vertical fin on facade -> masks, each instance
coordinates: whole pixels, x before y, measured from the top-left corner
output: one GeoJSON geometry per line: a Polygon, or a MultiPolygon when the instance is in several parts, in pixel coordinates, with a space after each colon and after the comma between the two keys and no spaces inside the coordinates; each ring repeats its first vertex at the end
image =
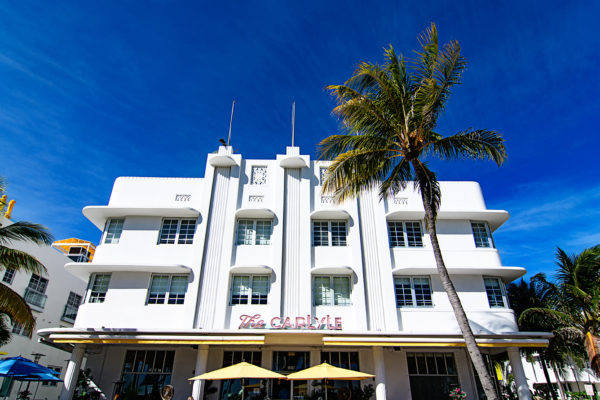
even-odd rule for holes
{"type": "Polygon", "coordinates": [[[285,168],[285,174],[284,203],[285,207],[284,214],[284,242],[283,259],[284,283],[282,286],[282,315],[300,315],[300,293],[302,293],[300,274],[300,209],[301,205],[300,200],[301,172],[301,168],[285,168]]]}
{"type": "Polygon", "coordinates": [[[201,272],[201,283],[199,296],[200,300],[198,304],[199,309],[198,318],[195,326],[204,329],[212,327],[215,313],[218,284],[219,270],[221,266],[221,260],[223,236],[225,228],[229,186],[229,180],[231,172],[231,167],[217,167],[214,174],[211,204],[208,219],[208,231],[206,237],[204,254],[201,272]]]}
{"type": "Polygon", "coordinates": [[[358,200],[358,208],[359,212],[361,241],[363,260],[363,271],[365,286],[365,291],[367,298],[368,317],[369,330],[385,330],[385,320],[381,281],[379,273],[380,269],[378,263],[379,259],[378,252],[378,245],[373,202],[373,196],[371,191],[362,191],[358,200]]]}

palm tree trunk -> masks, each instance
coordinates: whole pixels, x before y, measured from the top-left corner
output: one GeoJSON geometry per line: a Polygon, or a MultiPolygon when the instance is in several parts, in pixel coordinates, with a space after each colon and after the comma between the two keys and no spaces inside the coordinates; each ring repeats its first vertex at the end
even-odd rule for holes
{"type": "Polygon", "coordinates": [[[548,389],[553,400],[558,400],[555,392],[553,388],[552,383],[549,376],[545,359],[542,353],[541,352],[539,353],[540,357],[540,363],[541,363],[544,374],[547,384],[548,389]]]}
{"type": "MultiPolygon", "coordinates": [[[[430,195],[423,189],[427,185],[420,185],[424,208],[425,208],[426,222],[437,266],[438,274],[448,297],[464,339],[472,362],[479,376],[483,389],[488,400],[499,400],[492,378],[486,366],[485,362],[478,346],[464,310],[455,288],[450,278],[443,259],[437,236],[435,217],[431,206],[430,195]]],[[[414,165],[417,178],[421,181],[425,182],[423,173],[417,165],[414,165]]]]}

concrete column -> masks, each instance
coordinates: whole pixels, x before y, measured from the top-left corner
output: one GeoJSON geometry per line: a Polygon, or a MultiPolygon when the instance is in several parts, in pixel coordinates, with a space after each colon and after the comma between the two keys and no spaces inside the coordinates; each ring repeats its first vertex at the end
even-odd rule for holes
{"type": "MultiPolygon", "coordinates": [[[[321,350],[316,349],[311,349],[310,352],[310,367],[313,367],[318,365],[321,364],[321,350]]],[[[311,393],[316,387],[315,385],[316,381],[309,380],[308,383],[308,393],[311,393]]]]}
{"type": "MultiPolygon", "coordinates": [[[[200,345],[197,354],[194,374],[197,376],[206,372],[208,359],[208,354],[209,350],[207,345],[200,345]]],[[[192,397],[196,400],[202,400],[204,395],[205,384],[205,380],[194,380],[192,388],[192,397]]]]}
{"type": "Polygon", "coordinates": [[[519,348],[515,347],[509,347],[507,351],[509,358],[510,363],[517,388],[517,392],[519,400],[531,400],[532,398],[531,394],[529,390],[525,373],[523,368],[522,361],[520,354],[519,348]]]}
{"type": "Polygon", "coordinates": [[[373,359],[376,378],[375,376],[376,391],[375,389],[376,400],[387,400],[386,389],[386,373],[384,361],[383,347],[373,347],[373,359]]]}
{"type": "Polygon", "coordinates": [[[81,344],[76,344],[74,348],[69,361],[67,367],[65,374],[63,387],[62,387],[60,396],[60,400],[71,400],[73,396],[77,384],[80,368],[85,352],[85,345],[81,344]]]}

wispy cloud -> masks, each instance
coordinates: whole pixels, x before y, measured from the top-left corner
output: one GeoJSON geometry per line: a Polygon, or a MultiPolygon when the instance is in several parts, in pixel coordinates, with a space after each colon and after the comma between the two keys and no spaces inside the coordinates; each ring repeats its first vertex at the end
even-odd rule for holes
{"type": "Polygon", "coordinates": [[[560,247],[569,252],[579,252],[586,248],[600,243],[600,207],[600,185],[584,186],[572,180],[549,180],[524,183],[517,186],[512,193],[491,206],[511,211],[511,219],[494,234],[505,263],[509,265],[519,265],[527,267],[529,276],[538,272],[553,272],[556,247],[560,247]]]}

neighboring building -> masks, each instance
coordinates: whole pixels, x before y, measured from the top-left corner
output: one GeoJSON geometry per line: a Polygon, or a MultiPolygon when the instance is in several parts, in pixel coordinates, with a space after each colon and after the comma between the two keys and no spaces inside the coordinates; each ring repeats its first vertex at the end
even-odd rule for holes
{"type": "MultiPolygon", "coordinates": [[[[586,389],[591,390],[595,393],[600,393],[600,379],[588,368],[581,369],[574,365],[569,365],[562,369],[555,369],[550,366],[547,367],[548,374],[551,382],[557,392],[560,389],[555,375],[558,373],[560,383],[564,392],[586,392],[586,389]]],[[[524,358],[523,363],[525,372],[529,386],[533,391],[538,387],[547,383],[539,356],[533,355],[530,363],[524,358]]]]}
{"type": "MultiPolygon", "coordinates": [[[[79,306],[85,293],[86,283],[64,270],[64,264],[72,260],[48,246],[41,246],[20,242],[15,242],[10,246],[24,251],[36,257],[47,268],[47,274],[39,275],[22,272],[16,272],[0,268],[0,280],[22,296],[30,306],[36,319],[36,329],[42,329],[51,327],[72,328],[79,306]]],[[[63,378],[66,366],[71,356],[70,352],[40,343],[38,335],[34,332],[30,339],[21,325],[14,324],[12,330],[12,338],[10,342],[0,348],[0,350],[8,354],[4,357],[22,356],[61,372],[63,378]]],[[[44,383],[39,385],[34,399],[57,399],[61,393],[62,383],[44,383]]],[[[0,392],[0,396],[8,396],[12,399],[16,398],[20,383],[4,377],[0,392]]],[[[4,227],[14,222],[0,215],[0,224],[4,227]]],[[[29,390],[34,393],[38,383],[32,382],[29,386],[29,390]]],[[[25,390],[26,382],[21,389],[25,390]]]]}
{"type": "MultiPolygon", "coordinates": [[[[38,332],[53,343],[75,346],[61,399],[70,399],[81,358],[87,353],[87,366],[108,399],[119,393],[121,399],[157,398],[160,387],[170,382],[175,388],[175,399],[228,398],[241,390],[239,381],[190,384],[187,378],[243,360],[286,374],[324,361],[378,375],[373,383],[379,399],[440,399],[453,387],[459,386],[474,400],[482,395],[446,294],[442,288],[425,226],[421,197],[410,188],[391,199],[380,201],[376,192],[365,192],[357,199],[335,206],[330,196],[320,193],[327,162],[313,161],[291,146],[274,160],[246,160],[226,147],[220,147],[217,154],[209,154],[204,178],[117,178],[108,205],[84,207],[83,214],[104,233],[91,263],[68,263],[67,270],[90,283],[73,328],[53,328],[38,332]]],[[[528,398],[518,347],[546,346],[548,334],[519,332],[513,312],[507,305],[504,285],[525,273],[524,268],[503,266],[491,234],[509,218],[507,211],[487,210],[479,185],[474,182],[442,182],[443,199],[438,219],[439,240],[450,273],[484,354],[507,351],[521,386],[521,399],[528,398]]],[[[273,399],[290,398],[290,384],[286,380],[263,383],[251,380],[245,388],[245,398],[257,398],[261,389],[269,392],[273,399]]],[[[315,388],[315,381],[294,384],[294,399],[315,388]]],[[[356,387],[358,383],[338,382],[334,385],[356,387]]]]}
{"type": "Polygon", "coordinates": [[[96,246],[92,243],[88,241],[83,240],[74,238],[64,239],[65,240],[55,241],[51,246],[69,257],[72,261],[79,262],[91,262],[93,258],[95,251],[96,246]]]}

